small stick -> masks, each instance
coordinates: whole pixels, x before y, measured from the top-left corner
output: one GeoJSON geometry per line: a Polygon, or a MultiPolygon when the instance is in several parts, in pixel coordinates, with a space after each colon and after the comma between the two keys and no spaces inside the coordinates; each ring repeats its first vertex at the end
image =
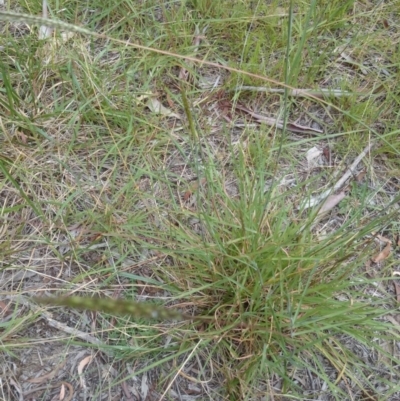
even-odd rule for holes
{"type": "MultiPolygon", "coordinates": [[[[353,92],[343,91],[339,89],[335,89],[321,88],[317,90],[303,89],[298,89],[294,89],[288,90],[288,95],[296,97],[309,97],[310,95],[318,98],[322,98],[325,96],[331,96],[336,97],[356,95],[368,95],[368,93],[360,92],[353,92]]],[[[230,90],[233,91],[250,91],[272,93],[276,93],[283,94],[285,90],[277,88],[258,87],[252,86],[239,86],[230,90]]]]}
{"type": "Polygon", "coordinates": [[[328,196],[343,186],[343,185],[347,180],[350,177],[354,174],[354,171],[360,162],[371,149],[374,146],[375,142],[370,142],[364,149],[360,154],[354,161],[344,174],[331,189],[325,191],[321,194],[312,199],[308,200],[303,204],[303,208],[309,208],[319,203],[323,200],[328,196]]]}

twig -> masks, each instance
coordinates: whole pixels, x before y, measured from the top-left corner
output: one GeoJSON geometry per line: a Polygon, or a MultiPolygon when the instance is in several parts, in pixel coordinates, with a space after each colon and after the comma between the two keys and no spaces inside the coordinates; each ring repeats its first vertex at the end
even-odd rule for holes
{"type": "Polygon", "coordinates": [[[349,177],[351,177],[354,173],[354,171],[359,163],[364,158],[366,154],[370,152],[375,143],[371,141],[364,149],[360,154],[354,161],[344,174],[331,189],[325,191],[321,194],[315,197],[305,201],[301,207],[305,209],[315,206],[337,190],[342,187],[349,177]]]}
{"type": "Polygon", "coordinates": [[[29,306],[28,307],[36,313],[40,313],[43,318],[47,321],[49,325],[59,330],[72,335],[83,340],[87,342],[104,348],[102,351],[106,354],[110,356],[112,354],[110,350],[105,350],[105,344],[101,341],[95,337],[74,328],[68,326],[63,323],[59,322],[52,318],[51,314],[43,310],[43,308],[37,306],[28,299],[22,296],[17,297],[19,303],[29,306]]]}
{"type": "MultiPolygon", "coordinates": [[[[318,98],[322,98],[326,96],[339,97],[343,96],[360,95],[368,95],[368,93],[362,92],[352,92],[344,91],[339,89],[335,89],[321,88],[317,90],[303,89],[297,89],[295,88],[288,91],[288,96],[299,97],[309,97],[310,95],[318,98]]],[[[239,86],[230,90],[233,91],[250,91],[272,93],[276,93],[283,94],[285,90],[284,89],[263,87],[249,86],[239,86]]]]}
{"type": "MultiPolygon", "coordinates": [[[[280,129],[284,129],[284,122],[275,118],[268,117],[254,112],[250,110],[243,106],[236,104],[235,107],[237,110],[241,110],[249,115],[259,123],[264,123],[269,126],[275,127],[280,129]]],[[[287,122],[286,127],[287,130],[292,132],[299,133],[303,133],[319,134],[324,132],[319,129],[304,126],[291,122],[287,122]]]]}
{"type": "Polygon", "coordinates": [[[104,346],[104,344],[98,339],[86,333],[76,329],[68,326],[62,323],[57,321],[51,317],[50,318],[50,314],[46,312],[42,312],[42,317],[47,321],[49,325],[57,329],[72,335],[75,337],[79,338],[92,344],[94,344],[100,346],[104,346]]]}

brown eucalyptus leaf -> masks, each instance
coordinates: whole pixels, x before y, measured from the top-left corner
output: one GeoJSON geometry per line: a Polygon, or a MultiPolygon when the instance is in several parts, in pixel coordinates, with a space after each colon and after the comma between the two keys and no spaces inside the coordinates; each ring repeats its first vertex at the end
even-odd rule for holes
{"type": "Polygon", "coordinates": [[[374,263],[378,263],[381,261],[385,260],[390,254],[392,246],[390,242],[388,242],[384,249],[371,259],[374,263]]]}

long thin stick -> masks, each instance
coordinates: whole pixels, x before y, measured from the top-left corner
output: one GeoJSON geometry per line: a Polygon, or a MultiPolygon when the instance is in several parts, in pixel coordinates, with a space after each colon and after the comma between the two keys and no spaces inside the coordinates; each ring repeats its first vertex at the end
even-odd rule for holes
{"type": "Polygon", "coordinates": [[[316,205],[327,198],[331,194],[343,186],[347,179],[354,174],[354,171],[360,162],[365,156],[372,148],[375,144],[374,142],[370,142],[364,149],[342,176],[331,189],[325,191],[321,194],[315,197],[305,201],[305,202],[301,207],[305,209],[312,207],[316,205]]]}

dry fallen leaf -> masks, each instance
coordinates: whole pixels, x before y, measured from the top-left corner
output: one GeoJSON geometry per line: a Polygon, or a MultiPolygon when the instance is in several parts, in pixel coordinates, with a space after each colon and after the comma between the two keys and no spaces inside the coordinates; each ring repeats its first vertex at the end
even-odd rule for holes
{"type": "Polygon", "coordinates": [[[62,401],[63,401],[65,397],[66,392],[65,390],[65,386],[63,382],[60,389],[59,400],[62,401]]]}
{"type": "Polygon", "coordinates": [[[176,119],[181,119],[181,117],[177,114],[173,112],[169,109],[162,105],[160,101],[157,99],[153,97],[149,97],[148,102],[147,100],[146,106],[153,112],[164,116],[178,118],[176,119]]]}
{"type": "Polygon", "coordinates": [[[149,387],[147,383],[148,379],[146,374],[145,372],[142,376],[141,385],[141,392],[142,398],[143,400],[147,399],[147,395],[148,393],[149,387]]]}
{"type": "Polygon", "coordinates": [[[314,148],[310,148],[306,153],[306,157],[308,162],[308,167],[311,168],[317,167],[317,166],[321,164],[321,159],[322,151],[316,147],[312,147],[314,148]]]}
{"type": "Polygon", "coordinates": [[[0,316],[5,317],[9,315],[13,311],[10,311],[10,303],[6,304],[5,302],[1,301],[0,302],[0,316]]]}
{"type": "MultiPolygon", "coordinates": [[[[187,201],[198,188],[199,187],[199,183],[197,180],[185,193],[182,200],[187,201]]],[[[206,182],[206,178],[203,177],[200,181],[200,185],[204,185],[206,182]]]]}
{"type": "Polygon", "coordinates": [[[366,172],[367,171],[363,170],[360,173],[359,172],[355,178],[358,183],[362,182],[366,174],[366,172]]]}
{"type": "Polygon", "coordinates": [[[86,387],[84,381],[83,375],[82,374],[85,367],[92,361],[93,357],[92,355],[89,355],[80,362],[78,366],[78,374],[80,378],[80,381],[81,387],[85,388],[86,387]]]}
{"type": "Polygon", "coordinates": [[[397,303],[398,301],[400,304],[400,285],[395,281],[393,282],[396,296],[397,303]]]}
{"type": "Polygon", "coordinates": [[[334,208],[340,201],[344,199],[346,195],[344,191],[341,192],[337,194],[328,196],[328,197],[318,212],[318,215],[325,213],[334,208]]]}
{"type": "Polygon", "coordinates": [[[375,234],[373,232],[373,235],[375,235],[378,240],[384,243],[391,243],[391,240],[379,234],[375,234]]]}
{"type": "Polygon", "coordinates": [[[385,319],[386,318],[389,321],[395,326],[398,328],[399,324],[400,326],[399,319],[398,315],[392,316],[394,315],[386,315],[385,319]]]}
{"type": "Polygon", "coordinates": [[[73,399],[74,391],[73,386],[69,383],[64,381],[62,382],[61,383],[61,387],[59,396],[59,400],[62,401],[70,401],[73,399]],[[69,395],[66,398],[66,388],[68,388],[69,395]]]}
{"type": "Polygon", "coordinates": [[[23,144],[27,144],[28,140],[28,136],[26,135],[21,131],[18,131],[18,129],[15,133],[16,136],[23,144]]]}
{"type": "Polygon", "coordinates": [[[374,263],[377,263],[386,259],[390,254],[391,250],[391,246],[392,246],[390,242],[388,242],[384,249],[371,259],[374,263]]]}

